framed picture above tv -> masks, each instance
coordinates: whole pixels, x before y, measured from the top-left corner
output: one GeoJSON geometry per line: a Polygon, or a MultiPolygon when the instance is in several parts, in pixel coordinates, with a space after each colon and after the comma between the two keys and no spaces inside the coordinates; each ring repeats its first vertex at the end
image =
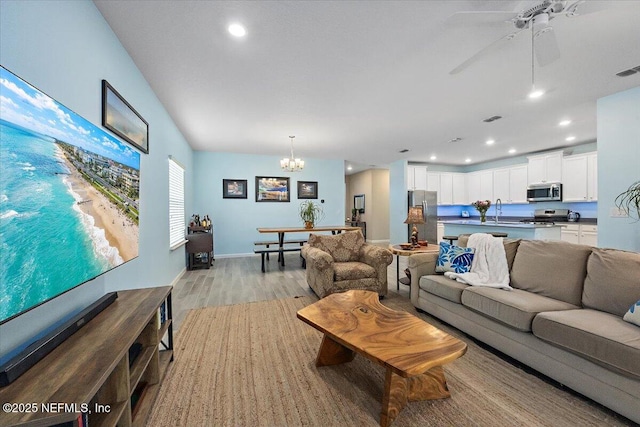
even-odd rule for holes
{"type": "Polygon", "coordinates": [[[247,180],[223,179],[223,198],[247,199],[247,180]]]}
{"type": "Polygon", "coordinates": [[[314,181],[297,181],[297,189],[298,199],[318,199],[318,182],[314,181]]]}
{"type": "Polygon", "coordinates": [[[145,153],[149,154],[148,128],[148,124],[136,110],[105,80],[102,80],[102,125],[126,141],[145,153]]]}
{"type": "Polygon", "coordinates": [[[286,177],[271,177],[255,176],[255,198],[256,202],[290,202],[290,179],[286,177]]]}
{"type": "Polygon", "coordinates": [[[140,153],[1,66],[0,71],[1,98],[0,121],[0,202],[2,244],[0,251],[0,324],[5,322],[138,256],[140,153]]]}

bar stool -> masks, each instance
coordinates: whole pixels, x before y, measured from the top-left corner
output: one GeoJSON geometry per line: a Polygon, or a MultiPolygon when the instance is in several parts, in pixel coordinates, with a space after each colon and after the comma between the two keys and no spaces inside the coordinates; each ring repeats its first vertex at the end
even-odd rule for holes
{"type": "Polygon", "coordinates": [[[444,240],[449,240],[450,244],[453,245],[453,242],[458,240],[458,236],[452,235],[446,235],[441,238],[444,240]]]}

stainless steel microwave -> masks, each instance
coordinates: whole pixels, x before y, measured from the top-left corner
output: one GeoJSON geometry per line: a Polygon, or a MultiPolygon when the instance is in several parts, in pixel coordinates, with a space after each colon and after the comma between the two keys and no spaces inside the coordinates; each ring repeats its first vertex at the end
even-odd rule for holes
{"type": "Polygon", "coordinates": [[[529,202],[550,201],[562,201],[562,184],[558,182],[540,183],[532,184],[527,187],[527,199],[529,202]]]}

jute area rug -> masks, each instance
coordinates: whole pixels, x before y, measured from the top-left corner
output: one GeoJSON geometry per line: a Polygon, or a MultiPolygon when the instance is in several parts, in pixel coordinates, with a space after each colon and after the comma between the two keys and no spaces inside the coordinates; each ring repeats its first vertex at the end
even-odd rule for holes
{"type": "MultiPolygon", "coordinates": [[[[195,309],[188,314],[176,338],[175,359],[164,381],[147,426],[379,426],[385,369],[359,356],[347,364],[318,368],[313,364],[323,335],[296,318],[296,310],[317,301],[309,296],[229,306],[195,309]]],[[[453,329],[426,315],[418,316],[468,343],[468,352],[444,368],[452,398],[408,403],[395,420],[393,426],[617,426],[632,424],[583,398],[559,389],[535,376],[525,372],[479,346],[453,329]]],[[[393,309],[417,313],[408,300],[392,293],[381,302],[393,309]]]]}

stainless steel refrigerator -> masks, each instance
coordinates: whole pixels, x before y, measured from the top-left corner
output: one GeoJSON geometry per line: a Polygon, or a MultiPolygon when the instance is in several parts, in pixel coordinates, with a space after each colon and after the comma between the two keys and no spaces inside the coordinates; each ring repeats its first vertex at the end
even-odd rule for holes
{"type": "MultiPolygon", "coordinates": [[[[408,196],[407,213],[410,206],[417,206],[422,208],[425,224],[416,224],[418,231],[418,236],[420,240],[426,240],[430,244],[437,244],[437,192],[435,191],[414,190],[408,192],[408,196]]],[[[411,223],[408,227],[408,241],[410,241],[412,228],[411,223]]]]}

